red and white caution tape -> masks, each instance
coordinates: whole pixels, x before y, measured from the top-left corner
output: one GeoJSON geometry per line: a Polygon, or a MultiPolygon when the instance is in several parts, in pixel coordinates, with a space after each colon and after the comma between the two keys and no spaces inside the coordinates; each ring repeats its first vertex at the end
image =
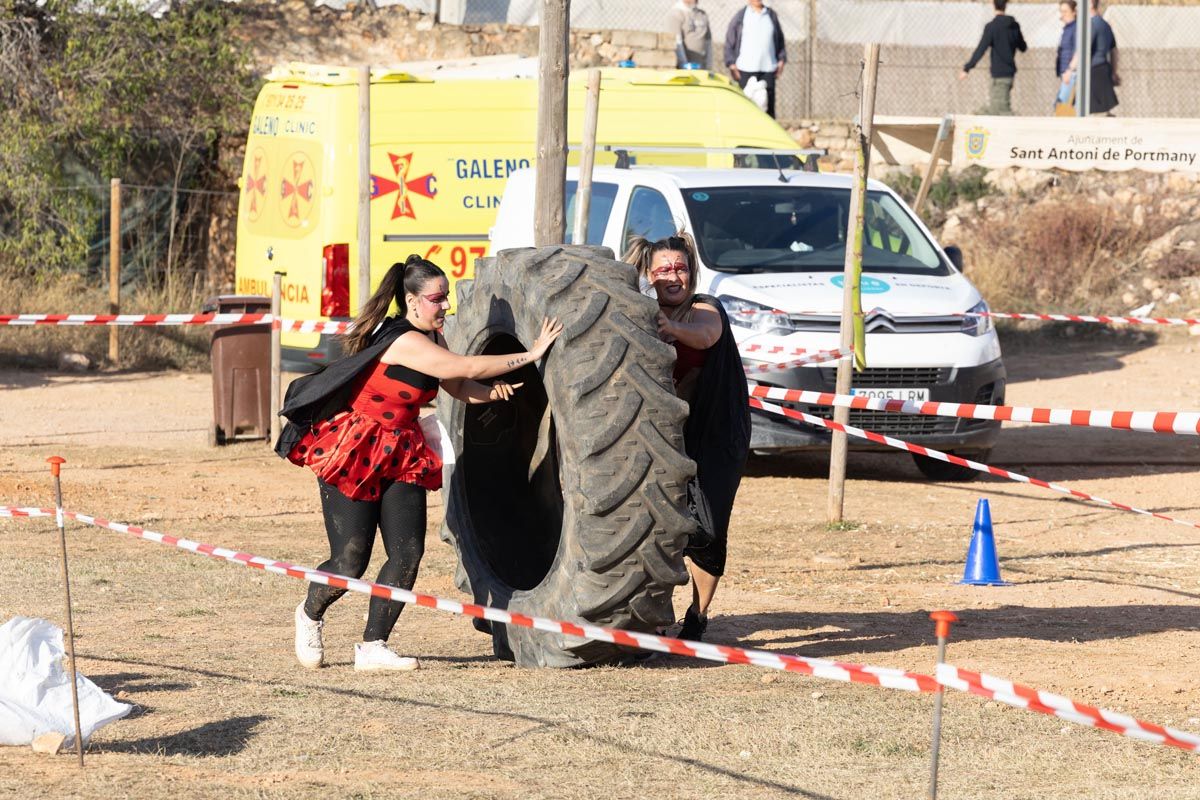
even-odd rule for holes
{"type": "Polygon", "coordinates": [[[271,314],[257,313],[235,313],[211,314],[134,314],[112,315],[56,314],[30,314],[0,315],[0,325],[26,326],[31,325],[83,326],[102,326],[106,325],[133,326],[217,325],[267,323],[273,320],[271,314]]]}
{"type": "Polygon", "coordinates": [[[1200,325],[1200,319],[1186,318],[1162,318],[1130,316],[1086,315],[993,312],[962,312],[957,316],[983,316],[995,318],[1022,320],[1051,321],[1104,324],[1185,325],[1200,325]]]}
{"type": "MultiPolygon", "coordinates": [[[[0,325],[23,326],[53,325],[58,326],[128,326],[142,327],[206,325],[269,324],[276,321],[273,315],[266,313],[211,313],[207,314],[126,314],[122,315],[34,314],[0,315],[0,325]]],[[[344,333],[352,326],[351,322],[296,320],[280,318],[277,325],[281,330],[310,333],[344,333]]]]}
{"type": "Polygon", "coordinates": [[[801,390],[790,390],[751,384],[749,388],[752,396],[772,400],[885,411],[889,412],[986,420],[1024,422],[1188,435],[1200,435],[1200,412],[1126,411],[1061,409],[938,402],[918,402],[872,398],[856,395],[842,395],[801,390]]]}
{"type": "Polygon", "coordinates": [[[1027,687],[993,676],[961,669],[949,664],[938,664],[936,674],[938,682],[943,686],[971,693],[1013,706],[1053,716],[1082,725],[1111,731],[1133,738],[1200,753],[1200,736],[1136,719],[1127,715],[1078,703],[1062,696],[1027,687]]]}
{"type": "Polygon", "coordinates": [[[343,334],[349,331],[353,322],[313,321],[280,319],[280,330],[307,333],[343,334]]]}
{"type": "MultiPolygon", "coordinates": [[[[861,683],[916,692],[933,692],[937,690],[935,680],[930,676],[893,669],[846,663],[684,640],[644,633],[536,617],[474,604],[468,604],[367,581],[351,578],[156,532],[67,510],[65,516],[77,521],[225,561],[311,582],[466,616],[625,646],[731,664],[747,664],[845,682],[861,683]]],[[[54,516],[54,510],[0,506],[0,516],[54,516]]]]}
{"type": "MultiPolygon", "coordinates": [[[[1050,321],[1103,324],[1184,325],[1200,325],[1200,319],[1192,318],[1162,318],[1139,316],[1030,313],[990,312],[952,312],[949,316],[965,316],[986,317],[1017,320],[1050,321]]],[[[745,310],[734,312],[743,315],[796,316],[814,316],[835,317],[840,316],[840,312],[830,311],[810,311],[788,312],[776,309],[763,309],[761,310],[745,310]]],[[[929,312],[903,314],[907,319],[925,316],[946,316],[946,314],[929,312]]]]}
{"type": "Polygon", "coordinates": [[[0,517],[38,517],[55,516],[55,509],[44,509],[33,507],[24,507],[0,506],[0,517]]]}
{"type": "Polygon", "coordinates": [[[821,427],[844,432],[849,435],[869,440],[873,442],[1011,480],[1029,484],[1110,507],[1194,528],[1200,528],[1200,524],[1113,501],[1056,484],[932,449],[852,426],[845,425],[791,409],[767,403],[756,397],[750,397],[749,402],[751,407],[821,427]]]}
{"type": "Polygon", "coordinates": [[[797,359],[784,362],[755,364],[743,366],[746,375],[781,371],[808,365],[831,362],[851,357],[848,353],[838,349],[824,351],[817,351],[797,359]]]}
{"type": "Polygon", "coordinates": [[[776,344],[765,344],[756,342],[747,344],[739,348],[739,351],[742,355],[759,353],[767,355],[805,355],[812,352],[805,348],[789,348],[776,344]]]}

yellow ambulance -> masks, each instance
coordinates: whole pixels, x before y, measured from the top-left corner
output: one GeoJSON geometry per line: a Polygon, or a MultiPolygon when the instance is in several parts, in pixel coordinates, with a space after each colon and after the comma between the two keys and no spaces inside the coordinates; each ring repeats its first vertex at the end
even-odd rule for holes
{"type": "MultiPolygon", "coordinates": [[[[537,81],[527,78],[424,78],[402,70],[371,70],[370,259],[373,287],[390,265],[416,252],[443,267],[453,281],[471,276],[475,260],[488,254],[488,241],[509,173],[535,163],[537,81]]],[[[365,297],[358,290],[357,222],[358,212],[358,76],[355,68],[290,63],[273,71],[255,103],[241,176],[236,249],[236,292],[269,296],[274,272],[282,271],[282,315],[291,320],[349,319],[365,297]]],[[[597,140],[599,144],[653,146],[795,148],[794,140],[726,78],[709,72],[612,68],[603,70],[597,140]]],[[[287,332],[283,337],[285,366],[294,368],[325,363],[338,353],[329,336],[287,332]]],[[[734,155],[722,153],[644,153],[635,155],[640,163],[733,166],[734,155]]],[[[568,141],[577,144],[581,135],[586,75],[576,71],[570,79],[568,141]]],[[[613,155],[598,152],[597,164],[612,163],[613,155]]]]}

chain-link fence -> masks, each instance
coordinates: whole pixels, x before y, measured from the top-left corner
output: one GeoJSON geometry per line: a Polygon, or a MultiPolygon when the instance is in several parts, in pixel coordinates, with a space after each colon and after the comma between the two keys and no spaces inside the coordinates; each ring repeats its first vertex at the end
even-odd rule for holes
{"type": "MultiPolygon", "coordinates": [[[[120,277],[122,289],[136,286],[161,290],[167,297],[196,296],[218,289],[232,262],[237,193],[120,183],[118,189],[120,277]]],[[[107,286],[110,265],[113,188],[111,184],[88,184],[60,190],[77,195],[78,202],[71,205],[86,211],[86,223],[90,231],[83,269],[90,283],[107,286]]]]}
{"type": "MultiPolygon", "coordinates": [[[[777,87],[777,117],[784,119],[852,117],[857,108],[856,91],[864,42],[883,44],[876,111],[881,114],[922,116],[975,112],[986,105],[989,80],[987,55],[963,82],[957,78],[993,13],[991,2],[952,0],[775,0],[769,4],[777,12],[787,45],[788,63],[777,87]]],[[[1120,59],[1117,113],[1123,116],[1200,116],[1200,5],[1105,3],[1103,14],[1115,32],[1120,59]]],[[[1013,3],[1007,12],[1018,20],[1030,50],[1018,55],[1012,107],[1018,115],[1050,115],[1058,86],[1054,63],[1062,29],[1057,2],[1013,3]]],[[[577,28],[661,31],[672,0],[572,0],[572,25],[577,28]]],[[[498,22],[535,26],[541,0],[441,0],[439,10],[442,20],[470,24],[498,22]]],[[[745,0],[700,0],[713,32],[714,69],[724,70],[723,45],[730,20],[745,9],[745,0]]]]}

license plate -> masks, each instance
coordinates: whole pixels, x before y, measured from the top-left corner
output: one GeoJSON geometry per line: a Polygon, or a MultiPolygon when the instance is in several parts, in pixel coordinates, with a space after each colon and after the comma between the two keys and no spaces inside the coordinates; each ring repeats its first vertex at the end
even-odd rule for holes
{"type": "Polygon", "coordinates": [[[851,392],[853,395],[867,397],[873,399],[896,400],[911,402],[929,402],[929,389],[924,387],[888,388],[878,387],[880,388],[853,388],[851,392]]]}

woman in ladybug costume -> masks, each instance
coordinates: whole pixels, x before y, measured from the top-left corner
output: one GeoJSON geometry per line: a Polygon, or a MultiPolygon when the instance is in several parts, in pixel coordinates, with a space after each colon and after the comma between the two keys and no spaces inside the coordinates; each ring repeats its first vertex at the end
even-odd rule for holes
{"type": "MultiPolygon", "coordinates": [[[[420,408],[435,397],[439,387],[465,403],[507,401],[522,384],[481,383],[539,360],[562,331],[557,320],[547,320],[529,352],[500,355],[460,356],[449,351],[441,334],[449,304],[448,281],[441,268],[415,255],[391,267],[343,342],[346,356],[316,373],[298,378],[289,386],[282,414],[289,420],[275,448],[279,455],[316,472],[331,555],[319,570],[361,578],[369,563],[377,528],[388,556],[376,580],[382,584],[412,589],[423,552],[426,527],[426,491],[441,488],[441,454],[428,446],[418,423],[420,408]],[[405,312],[403,316],[387,317],[392,302],[405,312]]],[[[362,643],[356,644],[354,664],[356,670],[410,670],[418,668],[417,659],[397,655],[385,645],[404,604],[372,595],[362,643]]],[[[295,652],[302,666],[316,668],[323,664],[322,621],[326,611],[346,590],[311,583],[306,599],[295,610],[295,652]]]]}

